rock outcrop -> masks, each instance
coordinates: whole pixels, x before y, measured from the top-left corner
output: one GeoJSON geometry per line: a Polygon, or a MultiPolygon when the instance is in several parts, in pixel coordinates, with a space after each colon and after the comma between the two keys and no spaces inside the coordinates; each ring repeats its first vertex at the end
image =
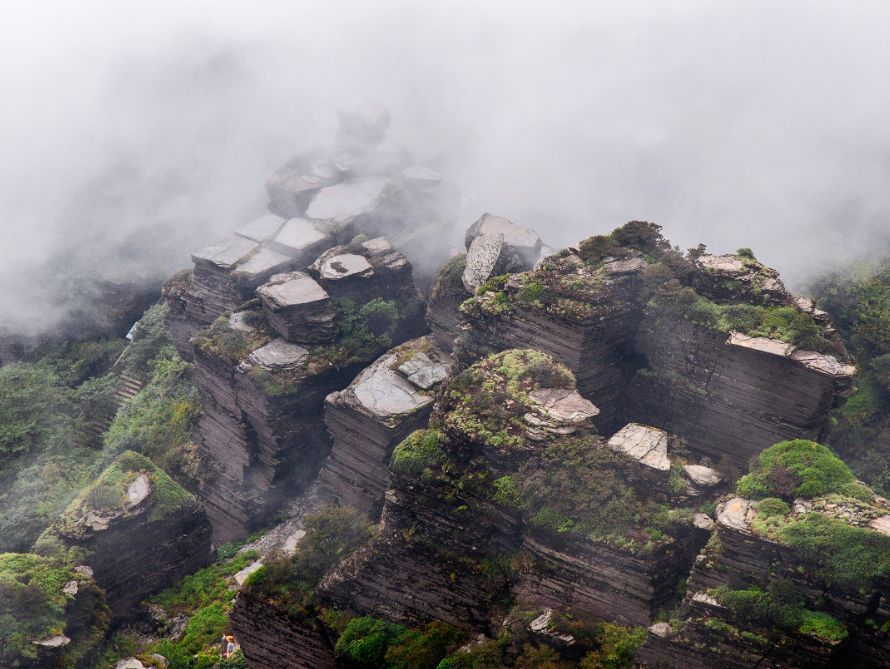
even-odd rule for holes
{"type": "Polygon", "coordinates": [[[74,559],[90,568],[98,584],[106,593],[108,604],[114,617],[118,619],[129,616],[140,601],[174,581],[202,567],[210,558],[210,525],[197,499],[181,487],[142,455],[128,451],[117,457],[95,482],[79,495],[35,544],[36,552],[58,559],[74,559]]]}
{"type": "Polygon", "coordinates": [[[800,440],[779,444],[760,456],[766,471],[743,478],[738,488],[759,491],[762,500],[728,497],[718,507],[715,533],[697,560],[688,582],[683,617],[651,630],[638,658],[643,666],[727,667],[768,666],[820,667],[839,666],[876,667],[887,665],[890,639],[886,631],[888,579],[884,555],[890,546],[890,536],[882,526],[890,511],[887,502],[853,479],[848,469],[823,446],[800,440]],[[801,453],[810,459],[807,472],[787,469],[801,453]],[[795,499],[787,501],[770,496],[779,493],[795,499]],[[829,469],[835,472],[832,479],[820,478],[829,469]],[[824,480],[821,489],[806,481],[824,480]],[[781,470],[786,480],[777,478],[781,470]]]}
{"type": "Polygon", "coordinates": [[[392,489],[386,493],[381,533],[328,575],[319,587],[319,595],[334,606],[367,613],[410,625],[436,619],[462,627],[486,630],[495,602],[507,592],[531,605],[560,607],[626,624],[645,624],[673,597],[677,584],[708,535],[693,524],[691,515],[678,508],[659,521],[649,514],[658,506],[633,490],[635,461],[613,452],[590,428],[597,408],[576,393],[572,374],[545,355],[532,351],[508,351],[476,364],[447,384],[434,418],[443,431],[431,430],[414,433],[394,451],[392,489]],[[623,496],[622,510],[606,521],[593,497],[623,496]],[[527,567],[514,574],[506,565],[518,556],[527,567]],[[661,530],[649,535],[648,522],[659,522],[661,530]],[[590,517],[580,509],[592,508],[590,517]]]}
{"type": "Polygon", "coordinates": [[[294,496],[315,479],[332,445],[323,421],[323,402],[327,394],[345,387],[358,371],[390,346],[422,333],[422,304],[416,296],[411,276],[411,264],[380,238],[328,250],[310,264],[317,281],[304,273],[277,274],[257,289],[262,308],[254,302],[220,319],[193,340],[196,384],[203,404],[196,431],[199,452],[208,475],[201,489],[218,543],[244,536],[270,519],[287,499],[294,496]],[[345,256],[364,262],[361,271],[339,273],[345,256]]]}
{"type": "Polygon", "coordinates": [[[425,426],[432,408],[434,390],[450,373],[450,359],[433,344],[432,337],[424,337],[406,343],[388,352],[359,374],[346,389],[332,393],[325,399],[325,422],[333,440],[332,450],[319,476],[323,496],[332,503],[365,511],[373,516],[379,512],[388,483],[389,462],[394,447],[411,433],[425,426]]]}
{"type": "Polygon", "coordinates": [[[524,345],[552,354],[576,373],[580,391],[601,409],[597,425],[609,431],[629,421],[657,425],[682,437],[692,451],[741,470],[748,459],[776,441],[799,436],[817,438],[823,429],[828,410],[851,390],[854,369],[826,314],[786,292],[775,272],[748,255],[682,257],[661,237],[658,226],[633,221],[609,235],[589,238],[576,247],[542,260],[533,271],[510,275],[484,285],[461,308],[463,323],[455,356],[465,365],[489,352],[524,345]]]}

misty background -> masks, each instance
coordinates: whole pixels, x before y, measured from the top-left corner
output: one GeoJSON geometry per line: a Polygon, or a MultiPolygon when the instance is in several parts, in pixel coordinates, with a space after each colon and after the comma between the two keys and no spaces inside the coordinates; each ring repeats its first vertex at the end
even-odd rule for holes
{"type": "Polygon", "coordinates": [[[189,252],[265,211],[264,179],[295,152],[332,141],[338,109],[366,100],[380,101],[393,113],[390,134],[464,196],[454,225],[462,230],[487,210],[536,229],[549,244],[558,247],[633,219],[655,220],[673,242],[685,248],[702,241],[717,253],[748,245],[795,288],[826,268],[886,251],[890,213],[890,5],[885,2],[702,2],[639,3],[383,0],[310,2],[210,0],[132,2],[85,0],[78,2],[1,3],[0,16],[0,327],[31,332],[52,328],[71,303],[82,270],[113,279],[157,279],[187,265],[189,252]]]}

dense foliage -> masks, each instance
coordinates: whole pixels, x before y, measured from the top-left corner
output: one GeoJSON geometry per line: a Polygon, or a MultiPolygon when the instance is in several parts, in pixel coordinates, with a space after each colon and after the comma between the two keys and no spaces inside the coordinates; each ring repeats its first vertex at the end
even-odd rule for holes
{"type": "Polygon", "coordinates": [[[869,499],[872,493],[856,482],[853,474],[844,462],[823,445],[808,440],[798,439],[778,443],[766,449],[759,455],[755,471],[746,475],[738,482],[737,489],[741,496],[756,499],[775,497],[791,500],[798,497],[812,498],[834,493],[869,499]]]}
{"type": "Polygon", "coordinates": [[[350,508],[330,507],[304,517],[304,524],[307,534],[300,542],[294,556],[282,556],[267,560],[263,567],[250,577],[247,584],[251,591],[289,610],[295,615],[306,615],[312,613],[314,602],[314,588],[323,575],[332,567],[370,537],[373,530],[359,513],[350,508]]]}

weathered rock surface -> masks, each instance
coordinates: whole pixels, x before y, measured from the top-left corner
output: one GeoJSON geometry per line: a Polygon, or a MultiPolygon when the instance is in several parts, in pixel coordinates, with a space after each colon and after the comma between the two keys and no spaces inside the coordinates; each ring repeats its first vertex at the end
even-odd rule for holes
{"type": "Polygon", "coordinates": [[[415,297],[415,290],[412,279],[412,266],[403,253],[394,249],[386,239],[377,237],[354,245],[333,247],[321,255],[309,268],[310,273],[331,296],[338,299],[350,299],[360,303],[368,302],[376,298],[387,298],[406,299],[415,297]]]}
{"type": "MultiPolygon", "coordinates": [[[[877,590],[854,588],[822,579],[811,561],[803,563],[793,548],[763,536],[755,524],[759,502],[733,496],[718,506],[715,537],[698,558],[689,581],[685,610],[687,616],[677,629],[651,629],[637,659],[643,667],[670,666],[732,668],[759,665],[777,667],[884,666],[890,656],[890,643],[885,634],[876,632],[875,625],[890,614],[884,601],[885,583],[875,583],[877,590]],[[823,638],[816,633],[790,630],[764,620],[744,618],[720,603],[712,594],[720,587],[735,589],[754,588],[764,592],[796,592],[797,604],[817,609],[850,628],[847,638],[823,638]],[[862,625],[867,617],[873,623],[862,625]]],[[[850,514],[831,498],[796,501],[791,517],[812,513],[821,513],[865,527],[869,516],[881,513],[881,507],[856,503],[857,514],[850,514]]],[[[812,555],[810,561],[824,559],[829,556],[812,555]]]]}
{"type": "Polygon", "coordinates": [[[307,626],[303,621],[291,619],[287,611],[279,609],[266,600],[255,597],[249,592],[242,591],[230,615],[231,624],[237,632],[237,637],[249,666],[261,669],[334,669],[333,645],[317,622],[307,626]]]}
{"type": "Polygon", "coordinates": [[[432,389],[447,377],[450,367],[448,356],[435,347],[430,337],[423,337],[406,343],[388,352],[363,371],[345,390],[330,394],[325,401],[325,422],[333,440],[332,450],[320,474],[323,495],[334,504],[353,507],[374,517],[379,511],[388,482],[388,467],[393,448],[413,431],[426,425],[433,403],[432,389]]]}
{"type": "Polygon", "coordinates": [[[451,258],[437,274],[431,290],[427,310],[427,323],[438,345],[441,349],[450,353],[454,347],[454,342],[460,331],[460,315],[459,308],[461,303],[473,295],[464,288],[462,277],[466,266],[466,257],[462,255],[451,258]]]}
{"type": "Polygon", "coordinates": [[[107,592],[107,601],[115,619],[129,616],[140,601],[179,578],[202,567],[210,558],[210,524],[199,502],[143,456],[128,451],[118,457],[94,484],[82,492],[35,544],[35,550],[51,555],[61,548],[85,550],[85,563],[92,571],[96,581],[107,592]]]}
{"type": "MultiPolygon", "coordinates": [[[[423,326],[419,311],[422,306],[415,296],[409,262],[379,239],[358,246],[375,271],[374,277],[361,279],[349,289],[350,294],[364,295],[366,281],[372,285],[367,290],[382,290],[373,296],[392,299],[393,315],[385,321],[365,325],[380,328],[376,338],[354,352],[332,335],[339,330],[339,320],[324,289],[304,273],[290,273],[279,276],[258,290],[264,311],[248,311],[252,329],[232,329],[229,320],[218,322],[194,339],[195,379],[203,407],[195,429],[199,455],[209,474],[201,490],[214,530],[216,544],[241,537],[270,519],[285,500],[296,495],[316,478],[332,444],[323,422],[323,402],[326,395],[347,385],[356,373],[387,346],[417,335],[423,326]],[[276,330],[287,338],[273,336],[276,330]]],[[[361,318],[357,312],[348,317],[361,318]]]]}
{"type": "MultiPolygon", "coordinates": [[[[647,367],[635,376],[628,392],[634,415],[685,438],[690,448],[719,462],[723,460],[744,469],[749,459],[770,445],[789,438],[818,438],[830,408],[850,387],[854,370],[850,365],[836,365],[828,373],[793,357],[794,347],[787,343],[716,332],[682,319],[657,314],[644,317],[636,337],[636,349],[647,360],[647,367]]],[[[836,358],[811,353],[819,359],[836,358]]]]}
{"type": "Polygon", "coordinates": [[[517,225],[506,219],[486,213],[467,230],[465,241],[467,250],[466,265],[462,279],[465,289],[470,293],[474,292],[486,282],[489,278],[509,272],[518,272],[530,269],[538,259],[543,244],[535,231],[517,225]]]}
{"type": "Polygon", "coordinates": [[[266,317],[271,325],[280,335],[293,342],[309,344],[331,341],[336,334],[336,315],[327,292],[307,274],[299,272],[274,275],[270,281],[257,288],[257,295],[261,299],[266,317]]]}
{"type": "Polygon", "coordinates": [[[807,351],[790,343],[701,325],[680,311],[659,308],[651,296],[673,291],[717,302],[775,308],[800,309],[796,299],[783,288],[774,271],[744,256],[701,256],[694,263],[672,257],[654,225],[632,222],[608,236],[595,237],[538,264],[534,271],[514,275],[474,296],[462,308],[463,333],[459,336],[456,357],[464,365],[492,351],[525,346],[544,351],[569,366],[578,378],[579,390],[602,410],[596,424],[608,431],[630,422],[656,425],[685,439],[690,450],[732,467],[744,467],[752,456],[780,440],[797,437],[817,438],[823,428],[828,410],[850,391],[854,370],[826,317],[806,311],[833,353],[807,351]]]}

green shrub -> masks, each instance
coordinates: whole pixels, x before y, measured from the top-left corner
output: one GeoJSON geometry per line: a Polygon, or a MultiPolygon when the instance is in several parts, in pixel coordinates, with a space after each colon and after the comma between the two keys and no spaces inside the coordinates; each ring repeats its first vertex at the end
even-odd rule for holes
{"type": "Polygon", "coordinates": [[[805,634],[810,634],[831,641],[841,641],[848,636],[848,631],[845,625],[827,613],[807,610],[803,610],[801,616],[801,623],[799,631],[805,634]]]}
{"type": "Polygon", "coordinates": [[[603,623],[600,637],[597,641],[598,649],[587,654],[580,663],[580,669],[629,669],[633,666],[637,651],[647,635],[645,628],[625,627],[609,623],[603,623]]]}
{"type": "Polygon", "coordinates": [[[190,376],[191,365],[183,361],[172,346],[164,345],[147,365],[150,372],[148,382],[141,391],[121,407],[105,436],[107,451],[113,453],[131,450],[145,455],[180,481],[196,486],[197,460],[190,441],[190,429],[199,409],[197,393],[190,376]]]}
{"type": "Polygon", "coordinates": [[[392,624],[376,618],[367,616],[352,619],[348,624],[335,645],[334,652],[336,657],[348,660],[354,665],[366,669],[387,669],[386,657],[389,646],[397,642],[407,634],[408,630],[404,626],[392,624]]]}
{"type": "Polygon", "coordinates": [[[737,485],[737,491],[741,496],[756,499],[767,497],[790,499],[797,497],[812,498],[834,493],[860,496],[861,492],[855,485],[855,478],[845,463],[824,446],[812,441],[798,439],[778,443],[764,450],[759,456],[757,470],[741,478],[737,485]]]}
{"type": "Polygon", "coordinates": [[[520,510],[525,506],[522,494],[511,476],[503,476],[493,481],[494,490],[493,501],[506,507],[511,509],[520,510]]]}
{"type": "Polygon", "coordinates": [[[416,430],[404,440],[394,449],[391,461],[392,471],[403,476],[420,476],[434,466],[444,464],[448,457],[442,449],[442,445],[445,437],[440,431],[434,429],[416,430]]]}
{"type": "Polygon", "coordinates": [[[873,588],[878,583],[890,576],[890,537],[870,530],[849,525],[843,521],[817,513],[810,513],[787,522],[777,530],[776,538],[794,549],[799,558],[813,569],[816,575],[828,582],[853,590],[873,588]]]}
{"type": "Polygon", "coordinates": [[[442,659],[453,649],[466,641],[467,633],[440,621],[434,621],[419,629],[413,629],[403,634],[389,646],[385,656],[387,669],[436,669],[442,659]]]}
{"type": "Polygon", "coordinates": [[[229,588],[228,578],[247,566],[259,557],[257,551],[248,551],[234,555],[231,559],[219,561],[192,574],[185,576],[180,582],[152,598],[151,602],[164,608],[169,614],[176,615],[188,613],[194,610],[216,604],[225,605],[232,599],[232,592],[229,588]]]}

